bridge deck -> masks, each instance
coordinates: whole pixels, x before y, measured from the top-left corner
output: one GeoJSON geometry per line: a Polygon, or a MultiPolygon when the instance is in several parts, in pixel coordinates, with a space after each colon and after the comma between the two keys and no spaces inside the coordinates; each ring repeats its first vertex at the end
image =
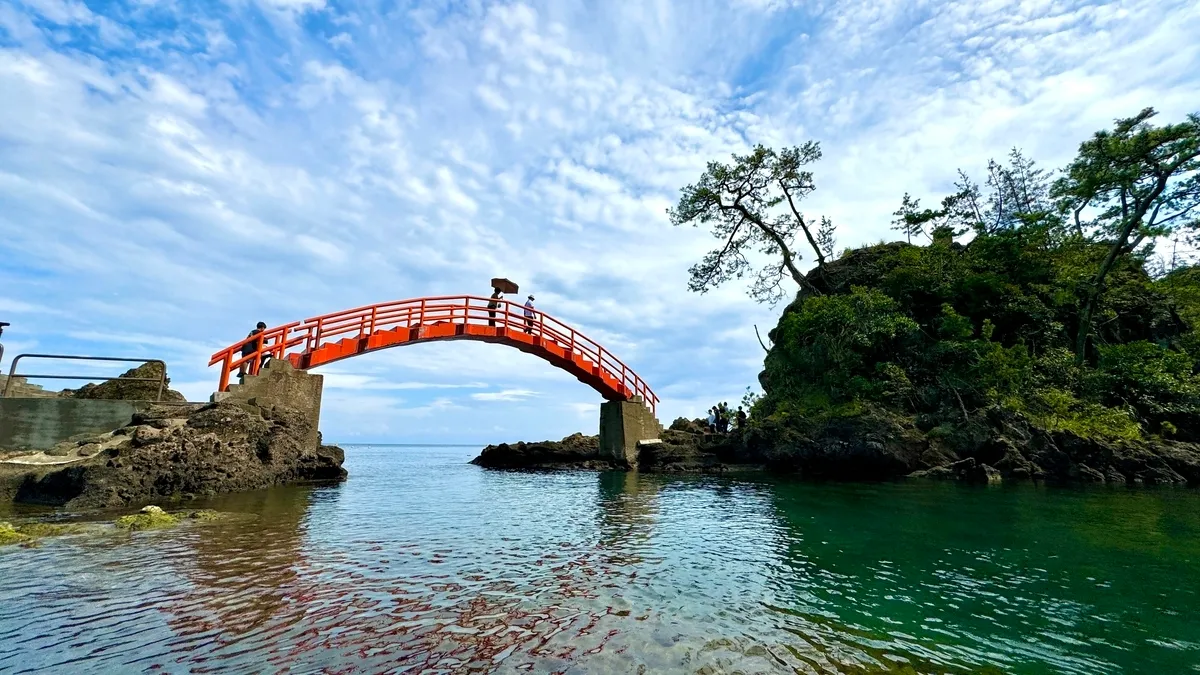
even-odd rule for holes
{"type": "Polygon", "coordinates": [[[507,345],[538,356],[578,377],[608,400],[626,400],[638,396],[654,411],[658,399],[643,380],[602,346],[557,319],[536,309],[527,318],[522,304],[498,299],[496,308],[489,308],[490,298],[474,296],[443,296],[411,299],[361,307],[271,328],[261,333],[262,343],[259,350],[243,357],[240,349],[254,338],[246,338],[214,354],[208,365],[221,365],[220,391],[226,391],[232,374],[245,364],[255,371],[260,353],[287,360],[296,368],[307,369],[372,351],[411,343],[450,340],[471,340],[507,345]]]}

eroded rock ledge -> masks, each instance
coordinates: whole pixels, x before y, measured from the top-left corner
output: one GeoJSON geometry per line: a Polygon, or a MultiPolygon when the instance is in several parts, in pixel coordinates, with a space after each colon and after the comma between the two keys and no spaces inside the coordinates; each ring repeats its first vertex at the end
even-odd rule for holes
{"type": "Polygon", "coordinates": [[[340,480],[346,476],[341,448],[312,443],[311,423],[303,414],[283,407],[262,408],[246,403],[224,402],[205,405],[199,409],[168,405],[154,406],[135,415],[130,424],[116,431],[74,441],[76,449],[58,448],[58,464],[20,464],[0,461],[0,499],[73,508],[119,507],[163,500],[169,501],[264,488],[272,485],[309,480],[340,480]]]}

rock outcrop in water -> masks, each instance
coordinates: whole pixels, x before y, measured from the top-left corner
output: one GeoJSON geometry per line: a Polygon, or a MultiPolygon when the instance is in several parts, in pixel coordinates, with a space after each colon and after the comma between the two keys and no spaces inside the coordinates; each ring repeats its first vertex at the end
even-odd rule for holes
{"type": "MultiPolygon", "coordinates": [[[[599,437],[575,434],[558,441],[488,445],[471,463],[488,468],[515,469],[554,469],[575,468],[604,470],[609,469],[625,469],[624,464],[599,456],[599,437]]],[[[719,472],[731,469],[737,460],[727,452],[731,446],[727,438],[706,440],[699,427],[685,429],[673,428],[663,431],[660,440],[639,445],[638,467],[640,471],[682,473],[705,472],[719,472]]]]}
{"type": "Polygon", "coordinates": [[[175,500],[263,488],[273,485],[306,480],[335,480],[345,478],[343,450],[334,446],[310,444],[311,424],[304,415],[286,408],[223,402],[195,408],[161,405],[136,414],[130,424],[113,432],[77,441],[75,453],[80,459],[66,464],[0,464],[0,499],[77,508],[116,507],[162,500],[175,500]]]}
{"type": "Polygon", "coordinates": [[[471,463],[480,466],[491,468],[537,468],[548,469],[569,467],[603,469],[614,468],[611,461],[599,456],[599,436],[586,436],[578,432],[559,441],[503,443],[487,446],[471,463]]]}

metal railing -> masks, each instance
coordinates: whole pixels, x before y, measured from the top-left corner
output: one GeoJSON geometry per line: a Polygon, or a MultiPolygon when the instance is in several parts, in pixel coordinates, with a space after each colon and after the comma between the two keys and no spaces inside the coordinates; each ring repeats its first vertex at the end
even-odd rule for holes
{"type": "Polygon", "coordinates": [[[643,380],[605,348],[568,325],[537,309],[531,309],[532,316],[526,318],[524,305],[508,300],[466,295],[418,298],[371,305],[319,316],[267,329],[258,335],[246,338],[214,354],[208,365],[222,364],[219,392],[228,390],[231,374],[244,366],[250,374],[257,374],[264,356],[279,359],[287,358],[289,351],[294,355],[310,354],[323,345],[346,338],[365,338],[379,331],[426,326],[438,323],[453,323],[490,326],[507,331],[525,333],[563,350],[568,360],[579,354],[618,383],[616,388],[630,398],[640,396],[653,412],[658,399],[643,380]],[[247,343],[256,343],[253,351],[244,355],[240,351],[247,343]]]}
{"type": "Polygon", "coordinates": [[[5,385],[0,398],[7,398],[9,391],[13,384],[15,378],[36,379],[80,380],[93,381],[111,381],[115,380],[155,382],[159,384],[155,400],[157,402],[161,401],[162,393],[165,386],[166,366],[164,361],[156,359],[144,359],[109,357],[96,357],[52,354],[39,354],[28,353],[20,354],[13,358],[5,385]],[[85,376],[20,373],[16,371],[18,364],[23,358],[57,360],[70,360],[116,362],[159,363],[162,367],[158,378],[85,376]]]}

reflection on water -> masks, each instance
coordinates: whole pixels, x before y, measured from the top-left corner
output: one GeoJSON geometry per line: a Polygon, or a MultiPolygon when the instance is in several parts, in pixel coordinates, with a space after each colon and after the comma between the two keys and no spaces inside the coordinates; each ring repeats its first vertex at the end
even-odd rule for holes
{"type": "Polygon", "coordinates": [[[1200,495],[1186,491],[980,489],[949,485],[830,485],[626,474],[493,472],[466,465],[471,449],[354,447],[347,452],[351,480],[338,486],[282,488],[214,500],[203,506],[241,514],[238,518],[166,531],[50,539],[40,549],[0,548],[0,672],[349,672],[796,673],[921,672],[1200,672],[1200,618],[1195,610],[1200,563],[1200,495]]]}

